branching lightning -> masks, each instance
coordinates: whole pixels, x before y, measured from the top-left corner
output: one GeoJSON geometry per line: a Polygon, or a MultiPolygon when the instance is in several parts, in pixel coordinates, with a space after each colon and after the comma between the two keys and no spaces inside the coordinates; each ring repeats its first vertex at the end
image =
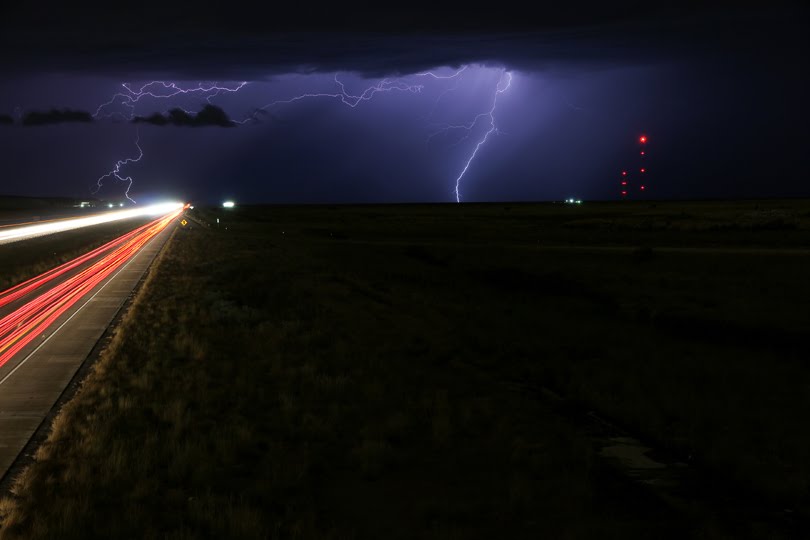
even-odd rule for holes
{"type": "Polygon", "coordinates": [[[455,191],[456,201],[460,203],[460,183],[463,177],[466,173],[470,165],[475,158],[479,150],[484,144],[493,132],[497,133],[497,127],[495,117],[495,112],[498,101],[498,96],[508,90],[511,85],[512,77],[511,72],[506,72],[501,75],[494,95],[492,107],[486,115],[489,119],[490,127],[486,132],[483,137],[476,145],[473,151],[455,182],[455,191]],[[506,81],[506,86],[500,87],[505,75],[506,81]]]}
{"type": "Polygon", "coordinates": [[[136,134],[135,145],[138,150],[138,156],[135,158],[125,158],[127,159],[117,161],[113,169],[98,179],[96,183],[96,187],[91,193],[96,194],[102,188],[104,179],[113,176],[119,180],[128,184],[125,192],[125,197],[135,204],[136,201],[130,197],[129,192],[133,182],[133,180],[131,176],[122,177],[120,168],[130,163],[134,163],[140,161],[144,154],[139,142],[140,142],[140,135],[139,130],[136,129],[136,134]]]}
{"type": "Polygon", "coordinates": [[[455,187],[454,191],[456,202],[461,202],[460,187],[461,181],[465,175],[480,149],[486,142],[491,134],[498,134],[499,132],[496,121],[495,114],[498,102],[499,95],[505,93],[511,85],[512,79],[512,73],[502,70],[501,74],[495,88],[493,96],[491,108],[486,112],[477,114],[470,122],[461,124],[442,124],[440,128],[428,136],[428,141],[439,134],[445,134],[451,131],[460,130],[467,132],[464,136],[453,144],[456,145],[463,141],[467,140],[472,134],[475,127],[482,119],[487,119],[489,127],[475,146],[465,163],[460,173],[455,180],[455,187]]]}
{"type": "Polygon", "coordinates": [[[121,84],[125,91],[114,94],[108,101],[99,105],[93,116],[97,118],[105,118],[119,115],[129,120],[133,119],[135,106],[142,98],[149,97],[159,99],[169,99],[180,95],[201,94],[207,102],[211,103],[211,99],[219,95],[223,92],[236,93],[248,84],[245,80],[234,87],[220,86],[215,82],[206,84],[200,82],[196,87],[182,88],[177,83],[162,81],[150,81],[134,91],[128,83],[121,84]],[[129,114],[125,115],[118,111],[102,114],[105,109],[115,105],[120,105],[129,109],[129,114]]]}
{"type": "MultiPolygon", "coordinates": [[[[424,84],[407,84],[403,78],[392,79],[385,78],[373,85],[368,87],[358,95],[352,94],[347,91],[344,83],[339,81],[338,74],[334,74],[334,81],[339,91],[335,92],[303,93],[288,99],[274,101],[259,108],[259,110],[266,110],[274,106],[282,104],[290,104],[302,100],[312,98],[325,98],[338,99],[345,105],[354,108],[363,102],[371,100],[376,94],[396,91],[400,92],[421,93],[424,88],[424,84]]],[[[450,75],[441,76],[431,72],[416,73],[413,77],[429,77],[439,80],[456,79],[469,67],[465,65],[450,75]]]]}
{"type": "MultiPolygon", "coordinates": [[[[247,84],[246,80],[233,87],[221,86],[216,82],[206,84],[201,82],[196,87],[184,88],[173,82],[159,81],[152,81],[143,85],[136,90],[132,89],[130,84],[126,83],[121,84],[125,91],[114,94],[107,102],[100,104],[94,114],[94,118],[109,118],[119,116],[126,120],[133,120],[135,113],[135,106],[142,98],[147,97],[158,99],[170,99],[179,95],[200,94],[210,104],[212,99],[223,92],[232,93],[238,92],[247,84]],[[108,108],[118,104],[128,110],[128,115],[119,111],[103,112],[108,108]]],[[[117,161],[112,170],[101,176],[97,181],[91,193],[96,194],[103,187],[103,180],[112,176],[120,181],[128,183],[124,196],[132,202],[137,202],[128,194],[134,181],[131,176],[122,177],[121,168],[129,164],[140,161],[144,155],[140,143],[140,132],[136,130],[135,146],[137,147],[139,154],[137,158],[129,158],[117,161]]]]}
{"type": "MultiPolygon", "coordinates": [[[[431,71],[422,72],[407,76],[394,78],[384,78],[357,93],[348,90],[345,84],[336,73],[333,78],[335,89],[331,91],[302,93],[288,98],[275,100],[256,109],[242,120],[233,120],[239,124],[258,123],[260,114],[268,114],[270,109],[310,99],[332,99],[353,109],[383,93],[421,94],[425,88],[426,79],[438,82],[453,81],[452,85],[446,88],[439,94],[425,118],[433,117],[441,101],[449,94],[458,89],[463,75],[470,66],[464,65],[450,74],[441,75],[431,71]]],[[[197,95],[210,104],[215,97],[237,93],[249,83],[241,82],[230,86],[217,83],[199,83],[195,86],[185,87],[175,82],[154,80],[136,88],[126,83],[121,85],[123,90],[114,94],[109,100],[99,105],[93,116],[97,118],[111,118],[118,117],[131,121],[135,116],[136,105],[144,98],[167,100],[187,95],[197,95]]],[[[477,127],[482,124],[489,127],[477,141],[455,180],[454,192],[456,203],[461,201],[460,187],[462,180],[482,147],[493,133],[500,133],[495,116],[499,96],[508,90],[512,82],[512,73],[502,69],[493,93],[489,109],[474,116],[470,121],[456,124],[444,123],[433,123],[434,131],[428,135],[427,142],[431,142],[437,135],[458,132],[465,133],[450,146],[457,146],[475,135],[478,131],[477,127]]],[[[139,134],[136,130],[135,144],[139,156],[117,161],[113,168],[97,180],[93,193],[97,193],[101,189],[106,178],[113,177],[127,184],[125,196],[134,203],[129,194],[133,181],[132,177],[123,175],[122,168],[144,157],[139,134]]]]}
{"type": "Polygon", "coordinates": [[[424,87],[423,85],[410,85],[401,80],[397,80],[383,79],[377,83],[365,89],[361,94],[357,95],[352,94],[347,91],[344,83],[340,81],[337,74],[335,74],[334,81],[340,91],[334,92],[306,93],[298,95],[288,99],[274,101],[259,108],[260,111],[265,111],[270,108],[277,105],[294,103],[301,100],[313,98],[326,98],[339,99],[343,104],[355,109],[362,102],[371,100],[376,94],[396,91],[401,92],[420,93],[424,87]]]}

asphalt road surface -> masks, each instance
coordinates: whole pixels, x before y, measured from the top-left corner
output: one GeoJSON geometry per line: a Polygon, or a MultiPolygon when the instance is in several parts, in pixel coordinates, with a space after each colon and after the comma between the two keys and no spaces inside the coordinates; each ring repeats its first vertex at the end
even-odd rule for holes
{"type": "Polygon", "coordinates": [[[179,209],[55,269],[0,293],[0,480],[4,477],[29,440],[39,427],[142,277],[174,229],[179,209]]]}

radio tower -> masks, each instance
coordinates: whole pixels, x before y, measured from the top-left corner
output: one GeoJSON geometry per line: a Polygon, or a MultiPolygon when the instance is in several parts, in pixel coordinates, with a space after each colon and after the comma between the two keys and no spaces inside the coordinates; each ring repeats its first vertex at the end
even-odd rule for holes
{"type": "Polygon", "coordinates": [[[646,174],[647,170],[645,165],[646,157],[646,144],[648,139],[646,135],[642,134],[639,138],[640,152],[639,160],[641,165],[639,169],[639,191],[643,193],[646,189],[646,174]]]}
{"type": "MultiPolygon", "coordinates": [[[[646,177],[647,173],[646,160],[646,145],[648,141],[648,137],[643,134],[638,138],[639,150],[639,162],[637,182],[639,192],[644,192],[647,190],[646,177]]],[[[622,199],[626,199],[631,190],[631,176],[626,169],[621,171],[620,188],[620,194],[622,199]]]]}

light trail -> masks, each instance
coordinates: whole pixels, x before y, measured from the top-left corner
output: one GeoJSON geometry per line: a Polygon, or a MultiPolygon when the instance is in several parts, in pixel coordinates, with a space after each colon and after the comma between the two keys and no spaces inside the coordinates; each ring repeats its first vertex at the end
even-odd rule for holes
{"type": "Polygon", "coordinates": [[[151,224],[147,224],[85,254],[48,271],[40,275],[18,284],[0,293],[0,308],[28,294],[42,286],[75,268],[111,249],[121,244],[137,234],[146,228],[151,224]]]}
{"type": "Polygon", "coordinates": [[[44,223],[0,229],[0,245],[32,238],[106,223],[139,217],[158,216],[182,208],[182,203],[162,203],[143,207],[107,212],[84,217],[72,218],[44,223]]]}
{"type": "Polygon", "coordinates": [[[96,259],[86,267],[37,295],[0,320],[0,368],[41,334],[75,304],[125,264],[145,245],[168,226],[183,210],[182,205],[170,210],[161,217],[103,246],[65,264],[0,293],[0,307],[31,294],[70,271],[96,259]]]}

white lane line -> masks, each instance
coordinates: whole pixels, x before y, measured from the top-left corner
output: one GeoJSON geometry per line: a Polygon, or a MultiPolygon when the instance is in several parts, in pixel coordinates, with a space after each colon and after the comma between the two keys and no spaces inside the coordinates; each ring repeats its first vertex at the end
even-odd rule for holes
{"type": "MultiPolygon", "coordinates": [[[[99,290],[95,293],[83,304],[49,336],[30,353],[11,371],[0,381],[0,386],[4,383],[21,367],[43,346],[52,338],[74,317],[83,309],[110,283],[136,259],[133,257],[110,278],[105,282],[99,290]]],[[[143,252],[139,251],[138,256],[143,252]]]]}

